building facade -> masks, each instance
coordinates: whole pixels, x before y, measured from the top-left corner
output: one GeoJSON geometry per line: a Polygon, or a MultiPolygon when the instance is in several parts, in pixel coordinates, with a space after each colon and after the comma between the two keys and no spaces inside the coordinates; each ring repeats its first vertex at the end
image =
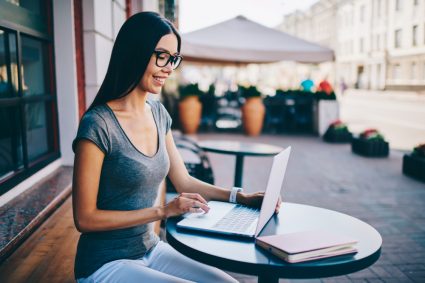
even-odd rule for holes
{"type": "Polygon", "coordinates": [[[306,11],[298,11],[284,17],[284,21],[280,27],[281,30],[326,46],[334,49],[336,55],[334,68],[335,72],[335,80],[344,80],[348,86],[361,89],[425,91],[425,0],[320,0],[306,11]]]}
{"type": "Polygon", "coordinates": [[[70,146],[78,128],[79,120],[96,95],[106,73],[114,41],[121,26],[128,17],[139,11],[155,11],[178,23],[178,1],[170,0],[37,0],[30,1],[15,0],[0,0],[0,193],[0,207],[63,165],[72,167],[74,155],[70,146]]]}

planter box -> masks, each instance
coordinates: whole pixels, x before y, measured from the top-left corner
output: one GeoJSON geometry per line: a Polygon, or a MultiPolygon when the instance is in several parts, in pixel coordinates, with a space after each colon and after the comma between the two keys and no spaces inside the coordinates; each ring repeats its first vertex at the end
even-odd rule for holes
{"type": "Polygon", "coordinates": [[[402,170],[403,174],[404,174],[422,181],[425,182],[425,157],[422,157],[417,155],[409,154],[405,154],[403,157],[403,161],[402,170]]]}
{"type": "Polygon", "coordinates": [[[324,141],[332,143],[347,143],[351,142],[352,136],[352,134],[347,130],[335,130],[335,129],[331,127],[330,126],[324,135],[323,138],[324,141]]]}
{"type": "Polygon", "coordinates": [[[322,137],[325,133],[329,124],[339,118],[339,105],[337,100],[320,100],[314,103],[313,109],[314,129],[315,133],[318,133],[322,137]]]}
{"type": "Polygon", "coordinates": [[[353,137],[351,143],[352,152],[353,152],[360,155],[370,157],[387,157],[389,153],[389,146],[388,142],[380,140],[370,140],[364,139],[357,137],[353,137]]]}

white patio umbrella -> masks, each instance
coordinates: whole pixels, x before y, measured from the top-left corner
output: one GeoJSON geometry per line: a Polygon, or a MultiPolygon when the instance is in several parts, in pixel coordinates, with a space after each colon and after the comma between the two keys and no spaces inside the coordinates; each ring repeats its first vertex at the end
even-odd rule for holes
{"type": "Polygon", "coordinates": [[[242,16],[237,17],[211,26],[182,35],[182,54],[187,61],[195,61],[225,63],[263,63],[274,62],[286,60],[307,63],[316,63],[334,60],[334,54],[333,50],[290,35],[286,33],[267,27],[252,21],[242,16]]]}

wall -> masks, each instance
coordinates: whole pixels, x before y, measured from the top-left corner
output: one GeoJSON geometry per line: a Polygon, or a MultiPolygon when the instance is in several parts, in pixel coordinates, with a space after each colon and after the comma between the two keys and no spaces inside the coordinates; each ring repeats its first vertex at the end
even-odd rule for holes
{"type": "Polygon", "coordinates": [[[75,42],[74,29],[73,8],[72,1],[64,0],[54,1],[54,26],[56,75],[57,95],[57,99],[59,119],[60,147],[63,165],[72,165],[74,155],[71,148],[71,144],[77,130],[79,121],[78,112],[77,80],[76,71],[75,42]]]}
{"type": "Polygon", "coordinates": [[[83,0],[83,19],[85,74],[86,74],[86,103],[87,107],[91,104],[105,76],[113,46],[113,42],[117,35],[120,27],[126,19],[125,4],[124,0],[105,1],[103,0],[83,0]]]}

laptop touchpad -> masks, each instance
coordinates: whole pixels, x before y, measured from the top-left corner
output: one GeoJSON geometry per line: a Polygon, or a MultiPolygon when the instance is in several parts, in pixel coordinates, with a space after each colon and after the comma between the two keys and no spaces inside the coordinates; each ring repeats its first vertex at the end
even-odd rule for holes
{"type": "Polygon", "coordinates": [[[210,209],[208,213],[187,213],[183,215],[184,219],[178,223],[178,226],[184,227],[185,226],[210,227],[213,226],[218,221],[226,214],[232,209],[234,208],[235,204],[229,203],[227,202],[211,201],[207,203],[210,209]]]}

